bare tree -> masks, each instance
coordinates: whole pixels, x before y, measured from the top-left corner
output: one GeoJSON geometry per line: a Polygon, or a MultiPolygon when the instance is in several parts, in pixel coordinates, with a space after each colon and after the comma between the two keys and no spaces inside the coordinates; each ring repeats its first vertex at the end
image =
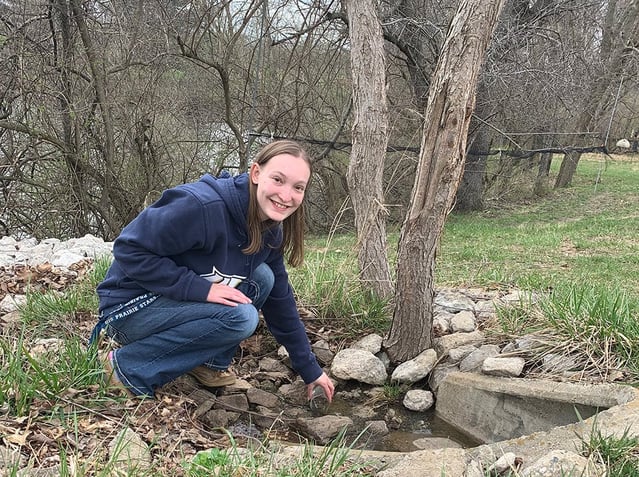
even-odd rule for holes
{"type": "Polygon", "coordinates": [[[388,298],[392,295],[391,277],[386,252],[386,215],[382,185],[383,181],[384,163],[388,141],[388,115],[386,97],[386,65],[382,32],[376,9],[376,2],[372,0],[347,1],[350,34],[353,104],[352,148],[347,177],[350,195],[355,214],[360,278],[365,287],[381,297],[388,298]]]}
{"type": "Polygon", "coordinates": [[[475,89],[483,59],[493,30],[505,0],[470,0],[461,2],[448,31],[431,84],[425,117],[423,138],[411,202],[401,233],[399,242],[394,312],[390,331],[385,341],[385,346],[393,362],[410,359],[431,346],[434,288],[434,268],[437,248],[446,217],[450,210],[463,170],[467,133],[475,101],[475,89]]]}
{"type": "MultiPolygon", "coordinates": [[[[639,45],[639,0],[620,1],[610,0],[607,4],[602,32],[601,42],[599,50],[600,56],[593,69],[591,81],[586,90],[581,92],[583,100],[579,103],[579,110],[573,126],[575,132],[586,131],[592,131],[602,120],[605,114],[610,114],[614,108],[615,98],[618,98],[617,89],[621,89],[624,79],[628,76],[633,63],[631,59],[637,56],[636,45],[639,45]]],[[[555,188],[564,187],[570,185],[582,153],[575,151],[569,151],[564,155],[555,184],[555,188]]],[[[601,137],[602,142],[606,141],[607,137],[601,137]]]]}

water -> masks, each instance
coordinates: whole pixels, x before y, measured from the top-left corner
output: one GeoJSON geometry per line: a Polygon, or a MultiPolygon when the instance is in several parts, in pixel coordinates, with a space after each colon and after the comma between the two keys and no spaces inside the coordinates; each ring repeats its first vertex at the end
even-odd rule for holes
{"type": "Polygon", "coordinates": [[[358,440],[356,447],[372,450],[403,452],[410,452],[421,448],[450,447],[470,448],[482,444],[439,418],[434,409],[423,412],[414,412],[403,407],[400,402],[379,402],[375,404],[362,403],[336,396],[326,410],[327,414],[346,416],[352,419],[354,423],[353,429],[349,432],[349,436],[356,437],[366,428],[366,421],[385,420],[390,429],[389,433],[383,436],[373,436],[365,432],[358,440]],[[366,416],[360,414],[365,410],[366,416]],[[428,439],[433,442],[422,441],[428,439]]]}

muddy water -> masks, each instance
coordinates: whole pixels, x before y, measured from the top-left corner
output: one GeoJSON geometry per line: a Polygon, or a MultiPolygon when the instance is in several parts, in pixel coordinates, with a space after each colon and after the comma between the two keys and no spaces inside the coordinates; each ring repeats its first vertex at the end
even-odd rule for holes
{"type": "Polygon", "coordinates": [[[354,423],[353,430],[348,434],[353,439],[360,434],[355,447],[381,451],[408,452],[425,448],[452,447],[470,448],[482,444],[464,433],[449,425],[437,416],[434,409],[423,412],[416,412],[405,409],[399,402],[385,403],[374,407],[374,417],[368,416],[364,418],[358,416],[358,409],[361,409],[362,404],[355,404],[350,400],[341,398],[337,395],[327,410],[327,414],[341,415],[351,418],[354,423]],[[386,420],[390,431],[386,436],[375,436],[365,431],[367,420],[386,420]],[[393,416],[389,423],[388,416],[393,416]]]}

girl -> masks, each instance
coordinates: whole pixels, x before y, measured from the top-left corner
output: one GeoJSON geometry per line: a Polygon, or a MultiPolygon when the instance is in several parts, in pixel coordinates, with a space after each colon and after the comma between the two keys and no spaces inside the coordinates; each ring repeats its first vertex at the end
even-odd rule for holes
{"type": "Polygon", "coordinates": [[[315,386],[321,386],[330,402],[334,389],[333,383],[318,365],[299,315],[284,263],[284,255],[292,266],[301,264],[303,257],[304,216],[303,199],[311,178],[311,162],[303,148],[293,141],[281,140],[265,146],[258,154],[249,172],[233,177],[226,173],[217,178],[207,174],[198,181],[166,190],[158,201],[144,210],[123,230],[113,245],[114,260],[104,280],[97,288],[100,301],[100,319],[93,336],[97,337],[101,328],[122,346],[103,358],[106,373],[112,384],[138,396],[153,396],[155,389],[188,372],[203,384],[212,387],[232,384],[236,378],[228,369],[240,342],[252,335],[258,324],[258,310],[262,310],[266,324],[278,342],[287,349],[293,367],[306,383],[309,399],[315,386]]]}

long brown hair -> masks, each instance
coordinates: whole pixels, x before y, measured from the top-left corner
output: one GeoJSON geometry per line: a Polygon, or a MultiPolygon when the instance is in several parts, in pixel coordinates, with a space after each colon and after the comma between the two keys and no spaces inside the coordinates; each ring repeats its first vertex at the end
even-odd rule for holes
{"type": "MultiPolygon", "coordinates": [[[[288,263],[293,266],[298,266],[303,263],[304,255],[305,212],[303,200],[297,210],[282,222],[283,230],[283,239],[280,249],[287,258],[288,263]]],[[[274,225],[272,221],[263,222],[260,218],[256,192],[257,186],[249,179],[249,205],[247,223],[249,238],[249,245],[242,251],[246,254],[255,254],[262,248],[262,235],[264,230],[274,225]]],[[[264,165],[273,157],[283,154],[288,154],[304,160],[307,164],[311,172],[307,186],[310,185],[312,174],[312,165],[309,155],[299,143],[291,140],[277,140],[263,147],[258,153],[254,161],[255,164],[264,165]]]]}

